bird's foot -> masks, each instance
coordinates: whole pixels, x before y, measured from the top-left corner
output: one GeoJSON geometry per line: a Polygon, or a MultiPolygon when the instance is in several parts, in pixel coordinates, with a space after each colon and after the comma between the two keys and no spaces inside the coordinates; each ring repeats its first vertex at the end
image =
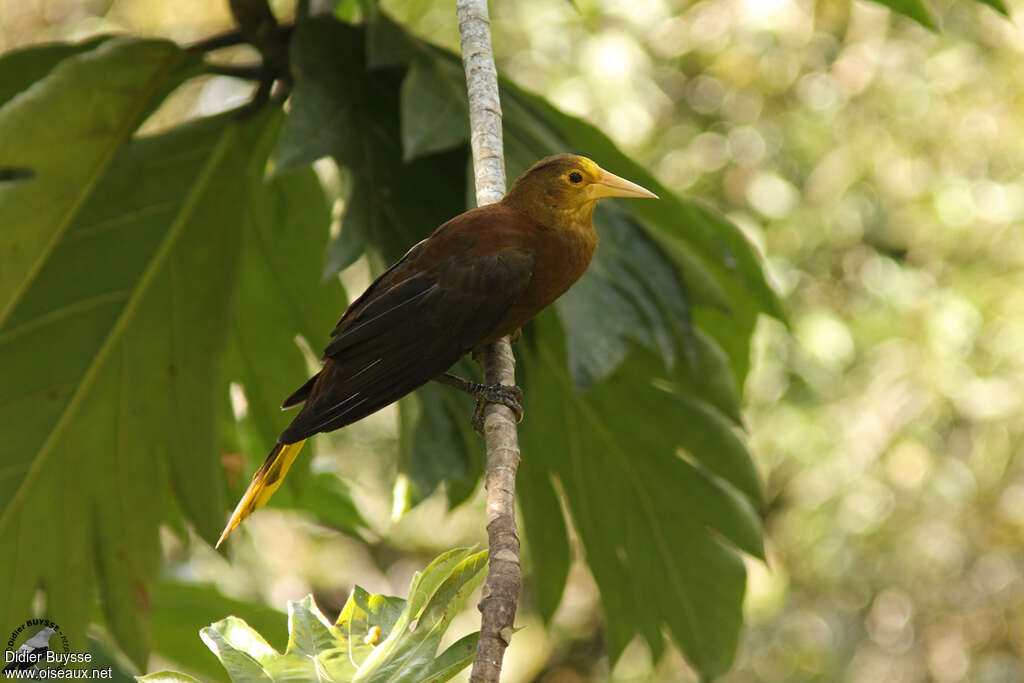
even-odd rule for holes
{"type": "Polygon", "coordinates": [[[449,373],[445,373],[434,379],[440,382],[459,389],[473,395],[477,400],[476,406],[471,423],[477,433],[483,436],[484,410],[487,403],[495,403],[507,406],[514,412],[518,423],[522,421],[524,413],[522,405],[523,393],[520,387],[497,384],[486,385],[470,381],[449,373]]]}
{"type": "Polygon", "coordinates": [[[481,391],[476,394],[477,400],[471,423],[475,431],[480,435],[484,435],[484,410],[488,402],[504,405],[515,413],[517,424],[522,422],[524,415],[522,404],[523,398],[523,391],[517,386],[510,386],[498,384],[478,385],[481,391]]]}

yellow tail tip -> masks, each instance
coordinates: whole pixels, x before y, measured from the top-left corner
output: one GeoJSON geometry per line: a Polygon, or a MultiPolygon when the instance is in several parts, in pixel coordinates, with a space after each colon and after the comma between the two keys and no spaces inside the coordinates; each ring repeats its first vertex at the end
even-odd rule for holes
{"type": "Polygon", "coordinates": [[[219,548],[231,532],[239,523],[242,519],[236,519],[234,514],[225,527],[215,545],[215,549],[219,549],[219,548]]]}
{"type": "Polygon", "coordinates": [[[231,532],[250,514],[266,504],[280,485],[304,444],[305,440],[289,444],[277,444],[272,450],[263,464],[255,474],[249,486],[238,503],[214,548],[219,548],[231,532]]]}

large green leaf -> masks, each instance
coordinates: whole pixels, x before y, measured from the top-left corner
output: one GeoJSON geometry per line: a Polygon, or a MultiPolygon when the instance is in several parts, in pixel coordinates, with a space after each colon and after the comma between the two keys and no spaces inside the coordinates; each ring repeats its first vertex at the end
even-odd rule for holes
{"type": "Polygon", "coordinates": [[[488,553],[459,549],[446,552],[413,578],[408,599],[372,594],[356,586],[334,625],[319,611],[311,596],[289,604],[287,649],[282,654],[269,644],[260,633],[243,620],[233,616],[202,629],[202,639],[221,661],[233,681],[297,681],[363,681],[370,683],[443,683],[470,664],[475,651],[476,634],[464,637],[438,655],[440,642],[452,619],[462,608],[469,596],[484,579],[488,553]]]}
{"type": "Polygon", "coordinates": [[[7,100],[0,109],[0,165],[32,172],[31,181],[0,182],[0,225],[5,226],[3,247],[0,251],[0,326],[6,323],[59,243],[122,144],[167,91],[189,73],[187,56],[171,42],[121,38],[75,46],[36,48],[6,56],[0,63],[3,98],[20,95],[7,100]],[[30,75],[46,76],[27,90],[30,75]]]}
{"type": "MultiPolygon", "coordinates": [[[[267,119],[260,117],[239,123],[224,115],[122,146],[99,181],[79,188],[81,205],[69,219],[0,329],[0,427],[6,436],[0,450],[1,544],[14,560],[0,565],[0,622],[9,626],[28,618],[36,589],[45,590],[46,610],[76,641],[83,635],[95,583],[110,627],[125,651],[140,665],[148,654],[148,604],[159,561],[158,531],[168,490],[205,538],[216,538],[224,507],[222,476],[216,455],[219,359],[226,334],[251,155],[267,119]]],[[[100,51],[121,47],[120,59],[136,56],[146,64],[169,50],[164,44],[109,42],[100,51]]],[[[30,182],[46,187],[62,180],[43,174],[30,182]]],[[[112,105],[120,101],[123,87],[112,79],[112,105]]],[[[41,120],[52,113],[42,110],[35,113],[41,120]]],[[[118,68],[104,61],[94,68],[118,68]]]]}
{"type": "Polygon", "coordinates": [[[739,379],[746,375],[751,331],[759,313],[782,315],[777,298],[766,283],[756,254],[736,227],[698,203],[679,199],[627,158],[595,127],[560,113],[544,101],[504,83],[502,96],[510,177],[543,155],[575,148],[658,192],[664,200],[604,206],[594,216],[602,242],[587,274],[555,305],[565,334],[535,331],[526,338],[546,351],[526,363],[527,420],[522,430],[524,458],[520,499],[535,568],[534,579],[541,613],[549,618],[557,606],[568,570],[567,540],[557,490],[562,490],[601,590],[613,653],[616,657],[635,634],[642,633],[658,655],[664,626],[702,673],[719,673],[729,669],[738,636],[745,579],[739,555],[707,533],[710,528],[746,552],[761,556],[760,525],[751,503],[763,500],[752,462],[731,421],[739,422],[739,379]],[[720,327],[699,325],[709,314],[725,321],[720,327]]]}
{"type": "Polygon", "coordinates": [[[637,633],[644,635],[657,658],[663,649],[662,634],[665,627],[690,660],[703,674],[714,675],[728,670],[737,644],[745,584],[744,564],[735,549],[762,557],[760,521],[747,499],[736,490],[756,492],[757,483],[748,454],[728,420],[709,407],[652,382],[651,355],[636,349],[610,377],[581,396],[573,393],[562,332],[554,316],[546,312],[520,353],[528,387],[525,406],[532,424],[522,430],[521,505],[531,548],[542,609],[550,615],[564,579],[563,558],[552,559],[535,542],[534,530],[544,531],[560,513],[553,508],[553,477],[559,482],[602,596],[606,618],[606,631],[614,660],[637,633]]]}

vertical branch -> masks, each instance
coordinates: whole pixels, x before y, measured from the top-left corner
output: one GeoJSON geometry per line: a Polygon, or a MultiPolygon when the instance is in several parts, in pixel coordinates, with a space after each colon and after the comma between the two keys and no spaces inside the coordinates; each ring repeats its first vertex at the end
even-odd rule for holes
{"type": "Polygon", "coordinates": [[[499,202],[504,195],[506,182],[504,164],[501,112],[497,75],[491,45],[487,0],[456,0],[456,4],[463,62],[466,75],[469,109],[471,137],[478,206],[499,202]]]}
{"type": "MultiPolygon", "coordinates": [[[[490,404],[486,407],[484,427],[486,450],[487,527],[490,553],[489,568],[479,608],[482,614],[481,631],[471,675],[471,683],[495,683],[499,681],[503,655],[512,633],[521,583],[520,546],[514,513],[515,477],[520,458],[516,420],[512,411],[504,405],[490,404]]],[[[504,196],[506,181],[505,177],[501,114],[497,76],[491,45],[487,0],[456,0],[462,55],[467,84],[475,181],[478,207],[496,202],[504,196]]],[[[515,385],[515,362],[508,339],[504,338],[484,349],[479,359],[483,366],[486,384],[515,385]]]]}

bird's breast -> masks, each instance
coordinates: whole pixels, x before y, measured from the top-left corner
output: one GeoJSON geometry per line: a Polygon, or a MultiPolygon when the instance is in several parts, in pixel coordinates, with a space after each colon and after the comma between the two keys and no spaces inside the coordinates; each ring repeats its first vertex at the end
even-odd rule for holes
{"type": "Polygon", "coordinates": [[[529,285],[506,316],[484,343],[490,343],[517,330],[534,317],[569,289],[584,273],[589,265],[596,250],[598,241],[596,233],[591,227],[589,231],[554,231],[542,233],[534,246],[534,267],[529,285]]]}

